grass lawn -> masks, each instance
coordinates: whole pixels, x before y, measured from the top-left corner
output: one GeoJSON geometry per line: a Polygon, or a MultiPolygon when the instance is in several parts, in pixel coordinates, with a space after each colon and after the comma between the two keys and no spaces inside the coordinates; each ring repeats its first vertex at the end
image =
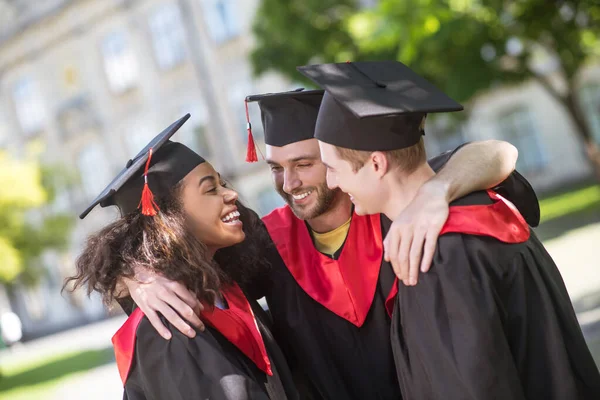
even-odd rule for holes
{"type": "Polygon", "coordinates": [[[0,370],[0,400],[25,400],[45,398],[64,381],[69,379],[78,374],[113,361],[114,357],[112,347],[107,349],[95,350],[64,354],[25,362],[19,361],[3,361],[0,370]]]}
{"type": "Polygon", "coordinates": [[[545,222],[571,214],[593,209],[600,209],[600,185],[593,185],[584,188],[550,197],[540,200],[541,218],[541,222],[545,222]]]}

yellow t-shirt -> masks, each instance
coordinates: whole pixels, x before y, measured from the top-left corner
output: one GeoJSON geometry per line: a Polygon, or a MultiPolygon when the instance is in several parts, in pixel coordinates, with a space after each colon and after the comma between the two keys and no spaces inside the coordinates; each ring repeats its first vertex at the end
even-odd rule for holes
{"type": "Polygon", "coordinates": [[[322,233],[318,233],[313,231],[313,235],[315,246],[319,252],[327,255],[332,256],[340,249],[344,242],[348,233],[350,227],[351,219],[350,217],[344,224],[333,230],[328,232],[322,233]]]}

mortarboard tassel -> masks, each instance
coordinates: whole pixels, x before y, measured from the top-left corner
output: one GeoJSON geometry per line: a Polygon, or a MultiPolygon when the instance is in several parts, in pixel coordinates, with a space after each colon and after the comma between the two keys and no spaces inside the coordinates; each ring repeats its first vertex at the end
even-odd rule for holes
{"type": "Polygon", "coordinates": [[[252,163],[253,162],[257,162],[258,160],[256,151],[256,147],[253,136],[249,116],[248,105],[248,101],[245,101],[245,109],[247,122],[248,140],[247,147],[246,162],[252,163]]]}
{"type": "Polygon", "coordinates": [[[155,216],[159,208],[154,199],[153,194],[148,185],[148,178],[147,180],[148,171],[152,156],[152,148],[150,148],[149,153],[144,172],[144,185],[142,193],[142,197],[140,203],[137,207],[142,209],[142,214],[146,216],[155,216]]]}

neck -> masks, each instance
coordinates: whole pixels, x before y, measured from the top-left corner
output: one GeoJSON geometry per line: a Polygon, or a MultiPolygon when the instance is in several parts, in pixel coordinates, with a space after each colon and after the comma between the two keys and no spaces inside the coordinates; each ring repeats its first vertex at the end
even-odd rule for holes
{"type": "Polygon", "coordinates": [[[217,250],[219,250],[218,248],[214,248],[210,247],[207,246],[207,255],[210,260],[214,259],[215,254],[217,250]]]}
{"type": "Polygon", "coordinates": [[[306,221],[313,231],[319,233],[325,233],[333,230],[343,225],[351,217],[352,209],[352,204],[348,195],[340,191],[336,196],[333,203],[328,211],[312,219],[306,221]]]}
{"type": "Polygon", "coordinates": [[[394,220],[398,218],[403,211],[412,201],[423,184],[433,177],[435,173],[426,162],[411,173],[407,174],[399,170],[390,171],[388,178],[388,186],[387,195],[383,200],[383,206],[382,211],[389,219],[394,220]]]}

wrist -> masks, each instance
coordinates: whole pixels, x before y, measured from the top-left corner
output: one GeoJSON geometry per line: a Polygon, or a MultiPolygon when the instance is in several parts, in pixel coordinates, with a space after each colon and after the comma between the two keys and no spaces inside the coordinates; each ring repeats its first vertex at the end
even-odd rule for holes
{"type": "Polygon", "coordinates": [[[434,197],[441,199],[448,203],[454,200],[453,196],[452,187],[450,183],[437,175],[428,181],[421,187],[420,191],[424,194],[429,198],[434,197]]]}

